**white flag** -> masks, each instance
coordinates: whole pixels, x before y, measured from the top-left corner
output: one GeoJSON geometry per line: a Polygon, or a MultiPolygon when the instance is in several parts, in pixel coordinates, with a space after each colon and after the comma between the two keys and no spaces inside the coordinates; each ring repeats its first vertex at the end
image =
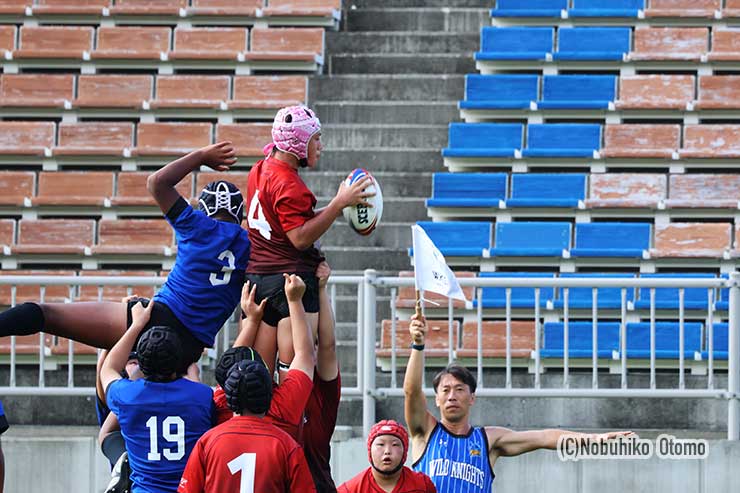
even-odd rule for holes
{"type": "Polygon", "coordinates": [[[429,291],[463,301],[467,300],[454,274],[448,266],[442,254],[422,228],[417,225],[413,225],[412,230],[414,255],[413,256],[416,289],[422,291],[429,291]]]}

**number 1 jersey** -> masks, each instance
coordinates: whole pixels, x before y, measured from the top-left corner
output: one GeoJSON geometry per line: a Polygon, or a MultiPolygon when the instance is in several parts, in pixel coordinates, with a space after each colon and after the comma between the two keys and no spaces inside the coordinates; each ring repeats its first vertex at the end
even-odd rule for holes
{"type": "Polygon", "coordinates": [[[316,268],[323,258],[314,246],[302,251],[295,248],[285,233],[301,226],[314,217],[315,197],[305,184],[295,168],[284,162],[269,156],[252,167],[248,175],[247,194],[248,213],[246,219],[248,223],[249,235],[252,245],[247,272],[255,274],[296,273],[315,272],[316,268]]]}

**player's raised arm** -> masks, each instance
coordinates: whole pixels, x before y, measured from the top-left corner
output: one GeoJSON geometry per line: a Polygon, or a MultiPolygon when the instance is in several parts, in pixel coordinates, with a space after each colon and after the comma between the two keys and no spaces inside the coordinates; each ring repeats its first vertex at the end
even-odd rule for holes
{"type": "Polygon", "coordinates": [[[265,297],[258,305],[255,301],[255,297],[257,285],[253,285],[247,280],[243,286],[240,304],[242,310],[246,318],[241,320],[239,333],[234,342],[233,347],[252,347],[262,320],[267,300],[265,297]]]}
{"type": "Polygon", "coordinates": [[[180,196],[175,187],[184,177],[202,165],[207,166],[217,171],[227,171],[236,161],[236,152],[231,142],[224,141],[194,151],[171,162],[148,177],[147,182],[147,189],[158,204],[163,213],[167,213],[177,201],[180,196]]]}
{"type": "Polygon", "coordinates": [[[150,301],[145,309],[141,302],[137,303],[132,309],[132,324],[110,351],[100,371],[100,380],[102,385],[103,393],[102,397],[104,398],[110,384],[115,381],[121,379],[121,372],[125,366],[132,348],[138,336],[149,320],[153,309],[154,303],[150,301]]]}
{"type": "Polygon", "coordinates": [[[297,369],[302,371],[312,380],[316,361],[312,333],[306,318],[306,314],[303,306],[302,299],[306,287],[302,279],[298,276],[294,274],[284,274],[285,282],[284,288],[289,307],[291,327],[291,331],[295,355],[290,365],[290,369],[297,369]]]}
{"type": "Polygon", "coordinates": [[[424,357],[423,350],[427,328],[425,318],[418,313],[412,317],[409,329],[413,343],[413,345],[404,377],[404,409],[406,422],[410,432],[412,440],[424,439],[435,424],[435,418],[429,413],[422,386],[424,366],[424,357]]]}
{"type": "Polygon", "coordinates": [[[493,459],[499,456],[511,457],[540,449],[556,449],[560,436],[570,436],[588,439],[594,441],[602,441],[616,438],[623,436],[631,435],[632,431],[622,431],[599,434],[589,434],[557,429],[550,429],[526,431],[515,431],[501,427],[485,427],[490,446],[489,453],[493,459]]]}
{"type": "Polygon", "coordinates": [[[328,292],[326,286],[331,273],[331,270],[327,262],[324,261],[319,264],[316,274],[318,279],[319,293],[318,345],[317,356],[317,369],[319,377],[324,381],[331,381],[337,378],[339,369],[336,352],[335,320],[331,304],[331,300],[328,292]]]}

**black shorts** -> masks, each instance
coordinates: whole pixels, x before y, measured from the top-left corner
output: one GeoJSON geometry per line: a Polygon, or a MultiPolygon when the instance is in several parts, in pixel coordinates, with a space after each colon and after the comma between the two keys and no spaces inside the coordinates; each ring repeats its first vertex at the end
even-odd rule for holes
{"type": "MultiPolygon", "coordinates": [[[[185,374],[189,365],[200,360],[205,344],[194,336],[179,320],[167,306],[159,302],[155,302],[149,322],[139,335],[139,339],[143,333],[150,328],[156,326],[168,326],[172,328],[177,332],[182,345],[181,359],[177,370],[179,374],[185,374]]],[[[127,326],[131,327],[132,319],[131,309],[140,299],[146,307],[148,304],[149,300],[144,298],[128,301],[127,314],[127,326]]],[[[138,343],[138,338],[132,349],[135,350],[138,343]]]]}
{"type": "MultiPolygon", "coordinates": [[[[260,303],[264,298],[268,298],[263,317],[263,321],[269,325],[276,327],[281,319],[289,317],[289,308],[284,289],[285,282],[283,274],[247,274],[246,278],[252,285],[256,285],[255,302],[260,303]]],[[[302,301],[306,313],[319,313],[319,299],[318,280],[314,273],[295,273],[304,281],[306,288],[302,301]]]]}
{"type": "Polygon", "coordinates": [[[4,414],[0,414],[0,435],[1,435],[6,431],[8,430],[9,426],[6,416],[4,414]]]}

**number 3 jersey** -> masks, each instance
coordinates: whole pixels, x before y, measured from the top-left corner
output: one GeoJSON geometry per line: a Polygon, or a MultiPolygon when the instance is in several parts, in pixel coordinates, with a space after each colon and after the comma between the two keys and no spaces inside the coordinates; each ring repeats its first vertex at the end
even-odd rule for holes
{"type": "Polygon", "coordinates": [[[302,251],[295,248],[285,233],[301,226],[314,217],[315,197],[305,184],[294,167],[271,156],[255,164],[249,173],[247,187],[247,218],[249,233],[252,246],[247,273],[257,274],[314,272],[323,258],[314,246],[302,251]]]}
{"type": "Polygon", "coordinates": [[[133,483],[132,493],[172,493],[176,490],[189,456],[199,438],[212,427],[214,412],[211,388],[204,384],[181,378],[171,382],[153,382],[146,379],[131,380],[123,379],[112,382],[106,393],[108,406],[118,418],[128,454],[131,471],[130,477],[133,483]]]}
{"type": "Polygon", "coordinates": [[[302,448],[288,434],[269,423],[264,418],[237,415],[206,433],[198,442],[189,459],[178,488],[178,493],[312,493],[316,491],[302,448]]]}
{"type": "Polygon", "coordinates": [[[178,249],[175,264],[166,281],[154,299],[166,305],[192,334],[206,346],[212,347],[216,335],[239,303],[244,279],[244,275],[250,252],[250,242],[247,233],[239,224],[217,220],[209,217],[201,211],[193,209],[182,197],[175,203],[166,216],[176,235],[178,249]]]}

